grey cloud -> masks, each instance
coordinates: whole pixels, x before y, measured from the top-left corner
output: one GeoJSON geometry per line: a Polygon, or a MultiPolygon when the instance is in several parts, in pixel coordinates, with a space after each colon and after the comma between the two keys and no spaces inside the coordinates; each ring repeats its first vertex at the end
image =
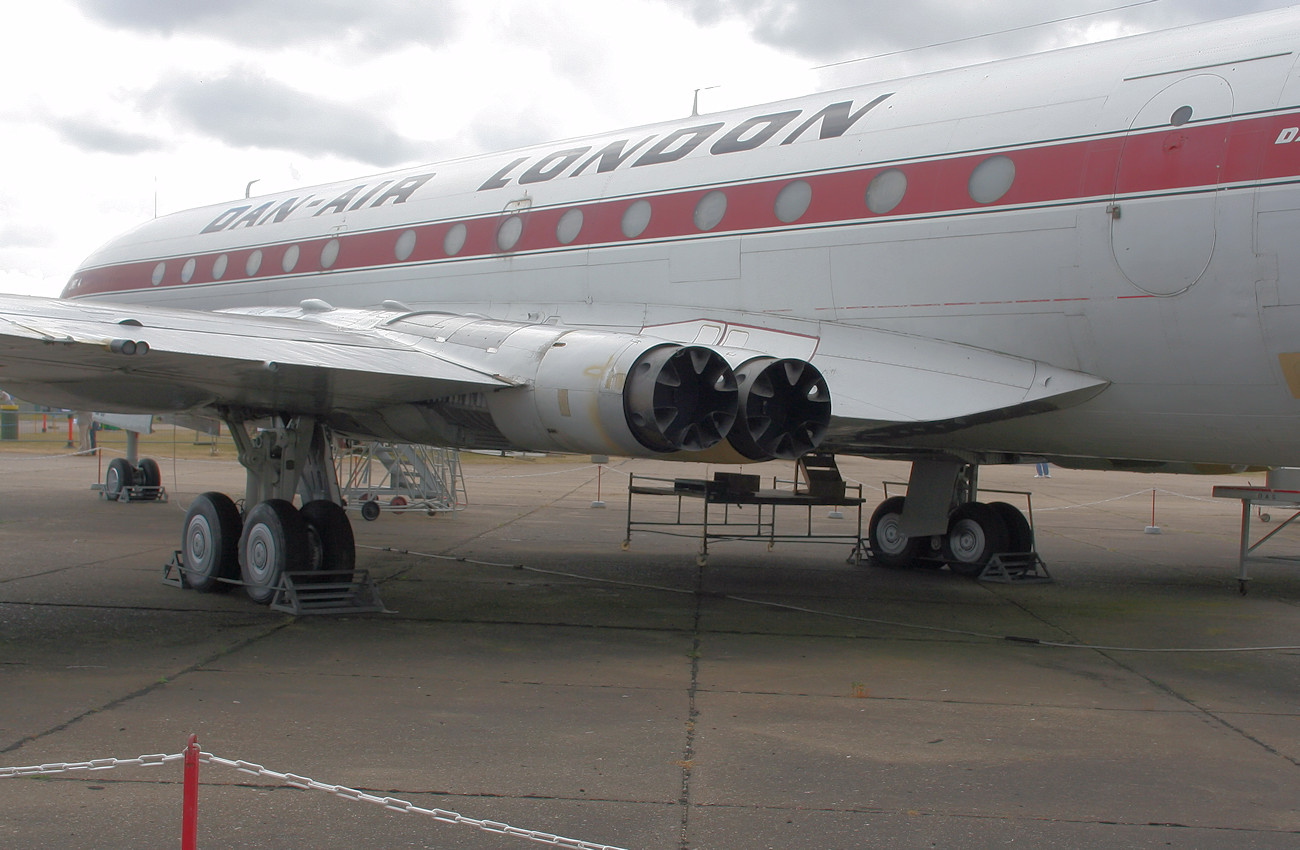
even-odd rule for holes
{"type": "Polygon", "coordinates": [[[19,248],[46,248],[54,242],[54,234],[47,228],[40,226],[9,221],[0,221],[0,249],[7,250],[19,248]]]}
{"type": "Polygon", "coordinates": [[[183,126],[236,147],[281,149],[310,155],[331,154],[379,166],[391,166],[426,157],[426,147],[404,137],[391,128],[379,113],[322,98],[291,88],[251,69],[241,67],[217,79],[178,79],[159,84],[141,98],[142,106],[160,111],[183,126]]]}
{"type": "Polygon", "coordinates": [[[553,138],[556,134],[554,128],[544,115],[530,109],[517,110],[477,116],[467,127],[467,148],[476,151],[501,151],[538,144],[553,138]]]}
{"type": "Polygon", "coordinates": [[[978,3],[943,0],[914,0],[908,3],[886,3],[851,0],[675,0],[700,22],[708,24],[737,17],[748,24],[756,38],[774,47],[791,50],[814,61],[828,61],[917,48],[989,34],[988,38],[953,46],[954,52],[1005,55],[1023,53],[1056,46],[1087,25],[1105,21],[1123,21],[1145,30],[1285,6],[1291,0],[1192,0],[1143,3],[1138,0],[1096,0],[1087,4],[1057,0],[988,0],[978,3]],[[1045,23],[1094,11],[1103,13],[1056,24],[1045,23]]]}
{"type": "Polygon", "coordinates": [[[444,43],[459,31],[459,12],[451,3],[416,0],[274,0],[222,0],[73,0],[85,14],[112,26],[145,32],[210,36],[242,45],[267,46],[345,42],[370,50],[415,44],[433,46],[444,43]]]}
{"type": "Polygon", "coordinates": [[[85,151],[125,155],[139,154],[162,149],[166,146],[159,140],[147,135],[120,130],[88,118],[62,117],[51,120],[51,125],[68,144],[85,151]]]}

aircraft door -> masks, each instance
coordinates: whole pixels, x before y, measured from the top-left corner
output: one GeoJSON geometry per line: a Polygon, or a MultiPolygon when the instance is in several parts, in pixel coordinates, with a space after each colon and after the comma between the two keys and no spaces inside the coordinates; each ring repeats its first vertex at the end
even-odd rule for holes
{"type": "Polygon", "coordinates": [[[1125,277],[1143,293],[1172,296],[1187,290],[1205,274],[1213,255],[1216,237],[1215,224],[1220,166],[1226,151],[1234,98],[1228,81],[1214,74],[1197,74],[1167,86],[1147,101],[1131,124],[1122,149],[1116,174],[1115,197],[1111,209],[1111,239],[1114,256],[1125,277]]]}

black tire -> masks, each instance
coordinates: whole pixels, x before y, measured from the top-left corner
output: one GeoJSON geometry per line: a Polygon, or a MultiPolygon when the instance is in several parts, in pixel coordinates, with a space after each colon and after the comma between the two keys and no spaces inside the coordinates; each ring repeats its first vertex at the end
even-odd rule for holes
{"type": "Polygon", "coordinates": [[[108,499],[114,500],[119,498],[123,490],[129,488],[134,485],[134,471],[131,465],[123,458],[115,458],[110,461],[105,474],[105,492],[108,499]]]}
{"type": "Polygon", "coordinates": [[[190,587],[199,592],[223,592],[234,586],[219,579],[235,579],[239,574],[239,544],[243,523],[234,502],[227,495],[217,492],[207,492],[196,497],[186,516],[181,548],[185,579],[190,587]]]}
{"type": "Polygon", "coordinates": [[[868,528],[868,540],[870,556],[873,563],[884,567],[898,569],[914,566],[922,540],[909,538],[900,531],[901,516],[905,502],[905,497],[896,496],[884,500],[873,513],[868,528]]]}
{"type": "Polygon", "coordinates": [[[1007,551],[1014,553],[1029,553],[1034,551],[1034,540],[1032,528],[1024,514],[1017,507],[1005,502],[993,502],[988,506],[998,512],[1008,531],[1007,551]]]}
{"type": "Polygon", "coordinates": [[[980,574],[994,554],[1007,552],[1008,542],[1008,528],[998,511],[983,503],[969,502],[957,507],[950,515],[948,530],[943,543],[944,560],[952,571],[961,575],[973,577],[980,574]]]}
{"type": "Polygon", "coordinates": [[[379,517],[381,509],[378,500],[371,499],[363,502],[361,506],[361,516],[367,521],[374,521],[379,517]]]}
{"type": "Polygon", "coordinates": [[[158,464],[153,458],[142,458],[135,472],[135,483],[141,487],[150,488],[141,493],[141,500],[153,500],[157,499],[161,482],[161,472],[158,464]]]}
{"type": "Polygon", "coordinates": [[[306,522],[292,503],[277,498],[258,503],[246,516],[239,543],[239,558],[241,577],[248,595],[255,603],[266,604],[273,599],[284,572],[298,572],[306,569],[309,547],[306,522]]]}
{"type": "Polygon", "coordinates": [[[350,521],[343,507],[329,500],[315,500],[304,505],[300,512],[307,525],[309,544],[308,569],[312,571],[354,571],[356,562],[355,541],[350,521]]]}

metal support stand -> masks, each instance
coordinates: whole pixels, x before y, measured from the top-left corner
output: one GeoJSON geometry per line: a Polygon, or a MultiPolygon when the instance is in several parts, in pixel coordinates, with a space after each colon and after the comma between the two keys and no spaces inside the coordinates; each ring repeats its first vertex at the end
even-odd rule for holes
{"type": "Polygon", "coordinates": [[[165,503],[169,500],[165,486],[130,485],[121,487],[115,495],[110,495],[105,485],[101,483],[91,484],[91,489],[97,492],[102,500],[123,502],[150,501],[165,503]]]}
{"type": "Polygon", "coordinates": [[[978,577],[982,581],[1009,584],[1051,583],[1053,580],[1044,563],[1036,552],[994,554],[978,577]]]}
{"type": "Polygon", "coordinates": [[[851,543],[850,563],[859,563],[866,552],[862,530],[862,499],[860,483],[847,486],[858,495],[847,495],[845,485],[832,464],[803,470],[793,489],[779,488],[774,480],[772,489],[757,489],[757,476],[730,476],[721,472],[711,481],[699,479],[669,479],[635,474],[629,475],[627,519],[623,550],[629,549],[634,531],[696,538],[700,542],[696,562],[699,567],[707,564],[711,541],[753,541],[766,543],[770,552],[777,542],[851,543]],[[857,511],[854,534],[815,532],[812,516],[814,507],[847,507],[857,511]],[[635,519],[633,495],[676,498],[676,511],[673,520],[635,519]],[[803,508],[806,513],[801,532],[777,530],[777,511],[779,507],[803,508]],[[683,518],[683,499],[697,499],[701,504],[699,521],[683,518]],[[740,520],[732,515],[733,506],[737,512],[753,507],[753,513],[740,520]],[[722,506],[721,519],[716,514],[718,504],[722,506]],[[738,479],[753,479],[738,486],[738,479]]]}
{"type": "Polygon", "coordinates": [[[1217,486],[1212,491],[1213,497],[1240,499],[1242,503],[1242,517],[1238,559],[1238,585],[1241,595],[1247,595],[1249,581],[1248,564],[1253,561],[1282,562],[1300,564],[1300,557],[1279,555],[1257,557],[1254,553],[1277,534],[1300,518],[1300,491],[1268,488],[1248,488],[1217,486]],[[1251,542],[1251,520],[1258,504],[1265,504],[1274,508],[1291,509],[1294,513],[1254,543],[1251,542]]]}
{"type": "Polygon", "coordinates": [[[386,609],[367,570],[349,571],[324,571],[285,573],[281,585],[269,605],[272,609],[298,616],[306,614],[355,613],[384,613],[386,609]]]}
{"type": "MultiPolygon", "coordinates": [[[[370,613],[392,613],[385,607],[368,570],[316,571],[284,573],[270,605],[272,609],[296,616],[311,614],[370,613]]],[[[190,587],[186,578],[182,552],[175,549],[171,558],[164,566],[162,583],[185,590],[190,587]]],[[[219,579],[224,583],[234,586],[243,586],[244,582],[233,579],[219,579]]]]}

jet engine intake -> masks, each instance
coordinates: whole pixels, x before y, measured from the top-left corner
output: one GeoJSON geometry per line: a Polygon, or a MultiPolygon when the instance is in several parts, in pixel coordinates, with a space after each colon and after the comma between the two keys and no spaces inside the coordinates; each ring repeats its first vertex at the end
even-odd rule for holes
{"type": "Polygon", "coordinates": [[[831,414],[830,394],[827,382],[817,368],[805,361],[793,358],[756,357],[743,363],[735,369],[739,405],[738,420],[728,435],[729,443],[741,454],[753,460],[795,459],[817,448],[827,432],[831,414]]]}
{"type": "Polygon", "coordinates": [[[636,439],[647,448],[662,452],[703,450],[721,442],[735,422],[738,404],[736,375],[718,352],[698,346],[665,345],[651,350],[639,358],[629,373],[623,395],[626,418],[636,439]]]}

